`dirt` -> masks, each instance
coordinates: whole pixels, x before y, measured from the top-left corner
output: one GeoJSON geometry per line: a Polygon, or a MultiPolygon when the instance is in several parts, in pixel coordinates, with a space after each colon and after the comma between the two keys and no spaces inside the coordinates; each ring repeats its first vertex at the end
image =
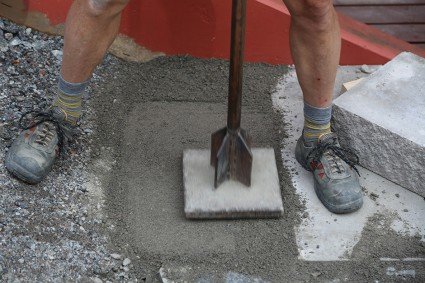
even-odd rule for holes
{"type": "MultiPolygon", "coordinates": [[[[388,273],[389,264],[373,256],[366,256],[362,250],[375,235],[366,234],[356,247],[352,262],[308,262],[299,260],[294,231],[304,210],[290,183],[289,172],[281,166],[280,143],[286,132],[278,114],[273,111],[270,96],[277,81],[286,71],[286,67],[261,64],[246,64],[245,70],[242,124],[253,136],[254,146],[272,146],[275,150],[285,211],[284,217],[278,220],[200,221],[187,221],[183,215],[182,150],[189,148],[209,148],[209,134],[225,124],[228,66],[227,62],[220,60],[204,60],[187,57],[162,57],[143,64],[119,62],[104,69],[107,83],[97,90],[93,101],[98,117],[98,125],[95,135],[98,152],[94,151],[96,157],[106,150],[113,160],[111,170],[104,174],[102,183],[107,195],[108,216],[117,226],[112,232],[113,248],[131,254],[138,278],[150,281],[159,280],[158,271],[161,267],[191,267],[185,270],[185,278],[199,279],[200,274],[209,274],[210,278],[219,278],[228,272],[250,275],[274,282],[315,281],[354,282],[379,280],[396,281],[407,279],[420,282],[424,275],[419,272],[422,262],[411,263],[417,271],[415,278],[392,270],[388,273]]],[[[401,244],[417,249],[420,241],[408,239],[401,244]]],[[[399,244],[397,239],[392,238],[388,249],[399,244]]],[[[381,246],[377,245],[374,250],[377,254],[381,246]]],[[[384,234],[380,242],[385,243],[384,234]]]]}

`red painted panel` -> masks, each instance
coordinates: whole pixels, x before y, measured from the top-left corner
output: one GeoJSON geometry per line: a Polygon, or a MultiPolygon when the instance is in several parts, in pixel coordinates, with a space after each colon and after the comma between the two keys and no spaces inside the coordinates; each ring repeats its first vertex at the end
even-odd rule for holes
{"type": "MultiPolygon", "coordinates": [[[[153,51],[159,51],[170,55],[183,54],[206,58],[228,58],[230,37],[230,20],[231,0],[181,0],[177,1],[157,0],[133,0],[123,13],[121,31],[132,38],[139,44],[153,51]]],[[[248,0],[246,46],[246,60],[253,62],[265,62],[273,64],[292,64],[289,47],[289,31],[290,17],[286,8],[280,0],[248,0]]],[[[341,64],[381,64],[386,62],[402,51],[407,50],[425,57],[425,51],[344,16],[340,16],[342,32],[342,45],[341,64]]],[[[64,23],[66,14],[72,0],[27,0],[29,11],[38,11],[46,14],[53,24],[64,23]]]]}
{"type": "MultiPolygon", "coordinates": [[[[173,1],[144,0],[146,1],[132,1],[123,16],[122,27],[122,32],[135,39],[137,43],[155,51],[161,51],[169,55],[182,54],[189,54],[200,57],[228,58],[230,39],[230,23],[231,1],[223,0],[218,1],[204,0],[180,0],[178,5],[173,1]]],[[[267,62],[276,64],[291,61],[290,53],[288,48],[289,16],[281,17],[282,10],[286,10],[282,4],[279,11],[257,1],[249,1],[247,11],[246,60],[267,62]]]]}

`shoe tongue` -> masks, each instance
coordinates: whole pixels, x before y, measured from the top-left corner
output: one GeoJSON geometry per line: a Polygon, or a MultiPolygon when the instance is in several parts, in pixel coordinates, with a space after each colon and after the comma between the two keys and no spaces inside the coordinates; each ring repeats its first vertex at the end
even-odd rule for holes
{"type": "Polygon", "coordinates": [[[336,136],[336,134],[331,132],[331,133],[322,134],[318,139],[318,143],[320,143],[324,144],[333,142],[336,136]]]}

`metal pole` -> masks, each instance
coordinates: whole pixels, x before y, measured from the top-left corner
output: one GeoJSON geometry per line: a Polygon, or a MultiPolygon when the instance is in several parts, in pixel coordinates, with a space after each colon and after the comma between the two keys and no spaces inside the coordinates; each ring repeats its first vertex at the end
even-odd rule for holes
{"type": "Polygon", "coordinates": [[[227,125],[229,130],[234,131],[240,128],[241,120],[241,108],[242,90],[244,45],[246,17],[246,0],[233,0],[232,7],[231,39],[230,63],[229,84],[228,109],[228,120],[227,125]]]}

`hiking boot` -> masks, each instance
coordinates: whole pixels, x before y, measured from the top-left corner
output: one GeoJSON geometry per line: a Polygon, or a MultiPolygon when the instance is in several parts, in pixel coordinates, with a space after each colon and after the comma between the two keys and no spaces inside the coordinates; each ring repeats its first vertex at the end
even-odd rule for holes
{"type": "Polygon", "coordinates": [[[305,143],[302,135],[297,142],[295,153],[297,161],[308,171],[312,171],[314,178],[314,188],[318,197],[327,209],[334,213],[349,213],[358,210],[363,205],[363,198],[358,176],[358,171],[355,166],[358,162],[358,158],[356,154],[349,149],[342,148],[339,144],[337,136],[333,133],[321,135],[316,143],[310,145],[305,143]]]}
{"type": "Polygon", "coordinates": [[[27,113],[22,116],[19,123],[23,130],[18,137],[13,143],[6,155],[5,161],[5,165],[8,171],[18,178],[28,183],[33,184],[40,182],[50,171],[56,158],[59,154],[65,138],[71,138],[75,132],[75,128],[65,121],[63,112],[58,108],[53,108],[49,112],[27,113]],[[34,122],[28,127],[22,127],[22,120],[29,114],[34,114],[34,122]]]}

